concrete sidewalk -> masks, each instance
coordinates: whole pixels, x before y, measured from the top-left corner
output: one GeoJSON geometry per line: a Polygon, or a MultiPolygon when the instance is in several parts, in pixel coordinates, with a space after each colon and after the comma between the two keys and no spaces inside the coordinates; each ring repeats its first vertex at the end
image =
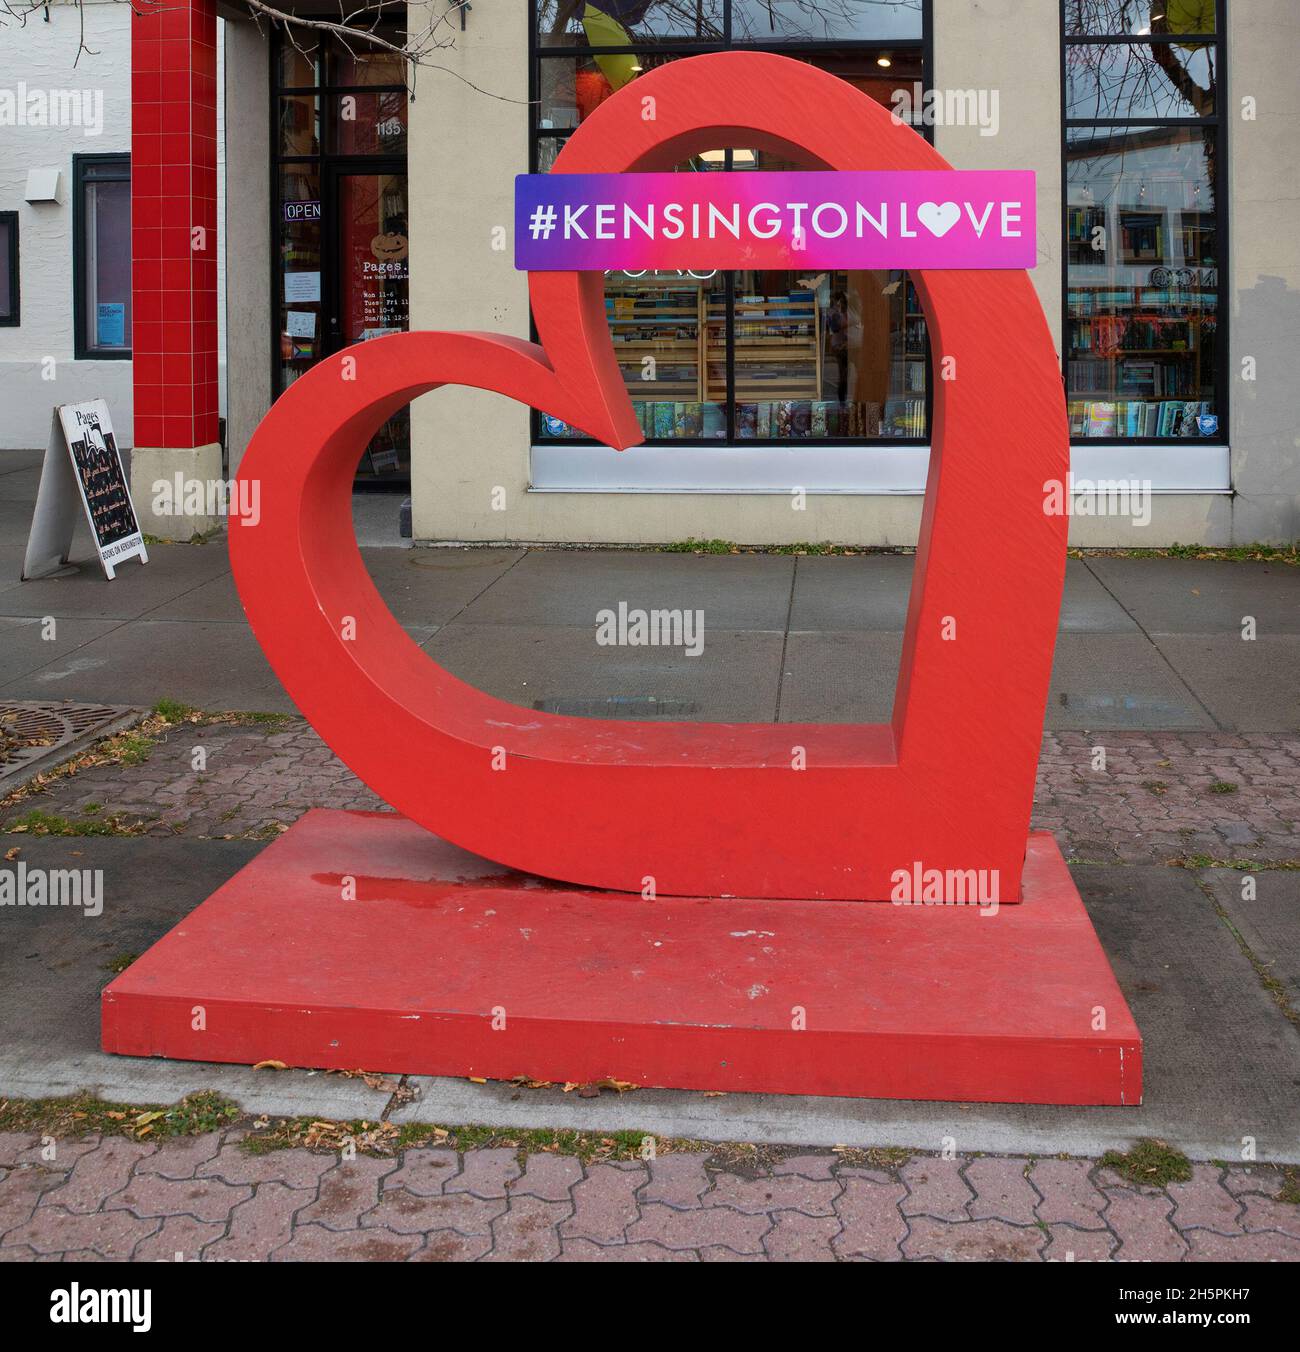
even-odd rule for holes
{"type": "MultiPolygon", "coordinates": [[[[1118,1183],[1085,1164],[1076,1183],[1101,1225],[1079,1223],[1110,1256],[1204,1254],[1233,1238],[1240,1256],[1292,1256],[1293,1221],[1256,1225],[1228,1166],[1300,1162],[1300,846],[1300,570],[1283,564],[1091,557],[1070,562],[1033,822],[1056,833],[1146,1042],[1146,1097],[1141,1109],[1070,1109],[642,1091],[586,1098],[554,1088],[410,1078],[394,1089],[358,1078],[106,1057],[98,1051],[98,997],[112,970],[149,946],[310,806],[382,807],[299,719],[154,721],[130,754],[99,755],[32,792],[0,797],[0,847],[35,866],[104,869],[104,915],[8,909],[0,955],[0,1094],[37,1098],[92,1090],[121,1103],[164,1104],[199,1090],[219,1090],[254,1115],[383,1121],[411,1130],[479,1123],[521,1132],[544,1128],[811,1148],[955,1150],[956,1161],[931,1161],[953,1201],[909,1208],[915,1180],[892,1169],[873,1182],[822,1162],[784,1182],[775,1156],[765,1166],[762,1205],[722,1203],[750,1221],[722,1217],[657,1215],[669,1234],[710,1235],[725,1219],[731,1239],[672,1244],[646,1229],[647,1172],[637,1164],[595,1164],[572,1175],[562,1196],[510,1200],[455,1242],[484,1253],[509,1248],[497,1231],[544,1201],[554,1214],[527,1219],[551,1256],[592,1237],[571,1228],[581,1194],[621,1199],[623,1257],[659,1257],[640,1242],[698,1257],[859,1254],[845,1207],[870,1217],[894,1256],[1059,1256],[1053,1221],[1033,1200],[979,1203],[982,1151],[1009,1157],[994,1171],[1005,1196],[1017,1195],[1030,1156],[1065,1154],[1094,1160],[1141,1137],[1163,1137],[1200,1162],[1188,1196],[1111,1196],[1118,1183]],[[821,1202],[779,1200],[805,1184],[826,1183],[821,1202]],[[1137,1217],[1154,1247],[1123,1235],[1119,1215],[1137,1217]],[[191,753],[201,743],[208,766],[196,773],[191,753]]],[[[362,551],[377,586],[408,631],[457,676],[527,707],[600,717],[876,722],[889,714],[912,566],[911,556],[805,557],[589,550],[366,548],[362,551]],[[705,650],[597,646],[596,611],[618,606],[702,610],[705,650]]],[[[0,463],[0,701],[81,700],[149,708],[162,698],[211,711],[291,711],[248,630],[231,583],[223,542],[154,547],[149,566],[126,565],[110,585],[88,564],[64,577],[16,582],[36,473],[0,463]]],[[[288,1191],[326,1168],[289,1150],[273,1182],[278,1257],[372,1243],[379,1165],[356,1164],[366,1204],[339,1225],[311,1217],[297,1246],[288,1191]]],[[[119,1180],[89,1210],[120,1213],[138,1257],[198,1215],[178,1207],[175,1225],[112,1196],[152,1169],[134,1144],[129,1165],[115,1164],[109,1139],[105,1177],[119,1180]]],[[[0,1222],[8,1184],[25,1179],[29,1229],[44,1206],[60,1208],[61,1179],[36,1180],[28,1160],[0,1183],[0,1222]]],[[[685,1211],[741,1195],[745,1172],[716,1165],[685,1211]]],[[[429,1216],[409,1230],[383,1220],[408,1252],[437,1257],[441,1227],[429,1216]]],[[[225,1244],[256,1200],[240,1193],[201,1242],[225,1244]]],[[[361,539],[383,539],[383,515],[396,498],[361,501],[361,539]]],[[[75,1251],[38,1228],[14,1243],[41,1253],[75,1251]]],[[[451,1158],[449,1178],[479,1168],[472,1151],[451,1158]]],[[[1273,1207],[1280,1179],[1258,1185],[1273,1207]]]]}
{"type": "MultiPolygon", "coordinates": [[[[607,717],[761,721],[880,721],[891,708],[913,560],[911,556],[805,557],[747,554],[725,556],[598,550],[364,548],[363,557],[379,590],[410,634],[455,675],[526,707],[607,717]],[[699,610],[703,617],[705,648],[697,658],[673,648],[596,646],[596,612],[624,601],[629,607],[699,610]]],[[[1187,729],[1292,732],[1300,725],[1300,701],[1293,675],[1300,665],[1300,571],[1282,564],[1098,557],[1070,561],[1046,725],[1052,729],[1187,729]],[[1255,638],[1242,640],[1245,618],[1253,617],[1255,638]]],[[[25,536],[24,504],[4,494],[25,487],[31,473],[0,474],[0,698],[86,700],[146,707],[165,697],[206,709],[292,711],[248,629],[231,580],[224,544],[155,546],[148,566],[129,563],[110,584],[87,561],[71,576],[18,582],[25,536]]]]}

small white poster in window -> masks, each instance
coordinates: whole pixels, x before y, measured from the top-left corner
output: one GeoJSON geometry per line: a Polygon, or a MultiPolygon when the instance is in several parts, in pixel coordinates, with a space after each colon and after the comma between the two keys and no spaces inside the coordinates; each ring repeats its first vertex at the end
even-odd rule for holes
{"type": "Polygon", "coordinates": [[[288,311],[286,318],[286,331],[289,336],[312,338],[316,333],[316,313],[309,311],[288,311]]]}
{"type": "Polygon", "coordinates": [[[288,303],[320,302],[320,273],[316,271],[300,271],[298,272],[287,272],[284,277],[284,299],[288,303]]]}

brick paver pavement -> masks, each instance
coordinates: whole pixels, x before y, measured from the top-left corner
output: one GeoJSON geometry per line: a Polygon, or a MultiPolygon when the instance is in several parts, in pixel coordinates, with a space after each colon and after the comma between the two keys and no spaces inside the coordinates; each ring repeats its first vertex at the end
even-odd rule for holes
{"type": "Polygon", "coordinates": [[[829,1261],[974,1260],[1087,1261],[1300,1260],[1300,1206],[1276,1199],[1285,1181],[1273,1166],[1196,1164],[1191,1181],[1160,1188],[1133,1185],[1106,1168],[1084,1160],[914,1156],[898,1168],[874,1168],[829,1151],[772,1151],[742,1163],[700,1153],[669,1153],[652,1160],[583,1163],[571,1156],[487,1148],[459,1152],[447,1146],[413,1146],[392,1159],[316,1152],[296,1147],[254,1155],[240,1148],[238,1129],[150,1145],[116,1138],[55,1142],[20,1133],[0,1134],[0,1259],[237,1260],[829,1261]]]}
{"type": "MultiPolygon", "coordinates": [[[[1142,865],[1192,856],[1272,862],[1300,859],[1300,735],[1114,731],[1105,733],[1059,732],[1045,735],[1036,790],[1034,826],[1054,832],[1069,860],[1142,865]],[[1099,748],[1104,754],[1104,769],[1096,769],[1099,748]]],[[[166,730],[146,761],[134,766],[111,764],[91,767],[52,783],[46,791],[0,811],[0,830],[33,809],[82,823],[114,817],[146,834],[221,838],[271,836],[312,807],[382,810],[384,804],[354,777],[301,719],[279,725],[179,724],[166,730]],[[204,770],[194,770],[197,748],[203,749],[204,770]]]]}

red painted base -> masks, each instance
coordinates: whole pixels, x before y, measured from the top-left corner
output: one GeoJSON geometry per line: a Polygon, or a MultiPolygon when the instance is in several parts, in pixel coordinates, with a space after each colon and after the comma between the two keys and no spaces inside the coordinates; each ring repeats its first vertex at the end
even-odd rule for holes
{"type": "Polygon", "coordinates": [[[1044,832],[1030,836],[1021,903],[984,915],[974,908],[851,902],[641,897],[544,882],[462,852],[399,816],[313,810],[109,985],[103,993],[102,1047],[119,1054],[242,1063],[273,1059],[295,1066],[583,1082],[609,1077],[651,1086],[912,1099],[1133,1105],[1141,1101],[1141,1039],[1053,838],[1044,832]]]}

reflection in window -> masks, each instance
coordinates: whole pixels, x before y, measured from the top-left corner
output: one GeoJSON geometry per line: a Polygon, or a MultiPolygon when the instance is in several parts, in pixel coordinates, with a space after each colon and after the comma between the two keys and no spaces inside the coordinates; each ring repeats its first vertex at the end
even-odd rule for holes
{"type": "MultiPolygon", "coordinates": [[[[922,439],[927,435],[928,337],[918,298],[904,273],[811,270],[799,271],[612,273],[606,277],[606,309],[615,354],[647,441],[807,442],[922,439]]],[[[607,98],[648,71],[690,52],[678,43],[683,14],[712,15],[691,33],[726,19],[723,5],[607,4],[640,43],[672,36],[673,41],[621,52],[547,54],[547,47],[613,45],[612,30],[593,23],[593,7],[542,2],[538,6],[539,37],[536,171],[549,173],[568,135],[607,98]]],[[[885,106],[895,106],[895,92],[923,81],[919,3],[855,4],[847,0],[789,3],[772,0],[773,46],[810,34],[816,17],[822,35],[916,38],[908,46],[856,45],[793,55],[829,71],[885,106]]],[[[677,167],[678,172],[796,170],[804,167],[739,146],[702,152],[677,167]]],[[[737,2],[730,5],[733,35],[759,41],[758,16],[770,8],[737,2]]],[[[544,439],[580,435],[551,417],[543,417],[539,428],[544,439]]]]}
{"type": "Polygon", "coordinates": [[[577,0],[538,0],[536,7],[536,29],[540,44],[551,46],[625,46],[666,41],[720,41],[725,37],[724,0],[603,0],[598,4],[577,0]]]}
{"type": "Polygon", "coordinates": [[[1216,99],[1222,52],[1215,0],[1065,0],[1066,327],[1065,364],[1071,432],[1078,437],[1117,439],[1179,439],[1216,436],[1223,413],[1225,344],[1220,289],[1221,207],[1218,190],[1223,132],[1216,99]]]}
{"type": "Polygon", "coordinates": [[[17,213],[12,211],[0,212],[0,325],[13,326],[19,324],[19,229],[17,213]]]}
{"type": "Polygon", "coordinates": [[[1108,44],[1084,43],[1067,47],[1066,80],[1066,117],[1072,119],[1139,118],[1145,119],[1202,117],[1215,114],[1216,68],[1213,45],[1198,44],[1194,47],[1155,41],[1108,44]]]}
{"type": "Polygon", "coordinates": [[[75,335],[78,354],[125,357],[130,355],[132,326],[130,210],[130,160],[128,154],[74,156],[74,234],[78,250],[76,273],[78,284],[75,335]]]}
{"type": "Polygon", "coordinates": [[[1119,36],[1213,34],[1216,30],[1216,0],[1065,0],[1065,35],[1070,36],[1119,36]]]}
{"type": "Polygon", "coordinates": [[[1182,127],[1071,129],[1067,143],[1067,186],[1070,217],[1088,215],[1085,239],[1071,240],[1067,305],[1068,394],[1072,431],[1086,437],[1189,437],[1205,435],[1215,415],[1219,309],[1213,174],[1213,131],[1182,127]]]}

